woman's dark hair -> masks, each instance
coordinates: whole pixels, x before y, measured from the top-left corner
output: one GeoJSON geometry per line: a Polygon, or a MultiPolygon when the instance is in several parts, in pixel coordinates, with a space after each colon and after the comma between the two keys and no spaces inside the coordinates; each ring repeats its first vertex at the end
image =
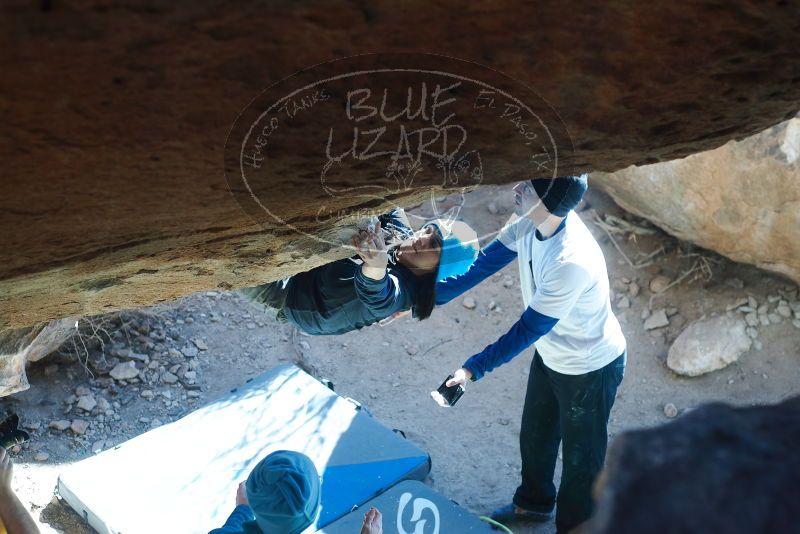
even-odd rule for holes
{"type": "Polygon", "coordinates": [[[413,316],[420,320],[424,320],[430,316],[435,306],[436,297],[435,293],[436,281],[436,272],[420,276],[415,276],[414,293],[413,297],[414,303],[412,307],[413,312],[413,316]]]}
{"type": "MultiPolygon", "coordinates": [[[[415,276],[413,301],[414,303],[412,308],[414,317],[421,321],[429,317],[435,307],[436,295],[436,285],[437,281],[438,265],[434,272],[419,276],[415,276]]],[[[438,231],[433,233],[432,244],[441,251],[443,242],[441,235],[438,231]]]]}

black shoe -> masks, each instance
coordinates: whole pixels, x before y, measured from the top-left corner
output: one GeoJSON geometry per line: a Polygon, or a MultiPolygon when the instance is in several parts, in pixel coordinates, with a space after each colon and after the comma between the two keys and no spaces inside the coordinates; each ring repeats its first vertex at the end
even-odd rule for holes
{"type": "Polygon", "coordinates": [[[551,520],[554,515],[554,511],[541,512],[526,510],[520,508],[521,512],[517,512],[517,507],[512,503],[499,508],[493,511],[490,516],[491,519],[503,524],[524,521],[530,521],[543,522],[551,520]]]}

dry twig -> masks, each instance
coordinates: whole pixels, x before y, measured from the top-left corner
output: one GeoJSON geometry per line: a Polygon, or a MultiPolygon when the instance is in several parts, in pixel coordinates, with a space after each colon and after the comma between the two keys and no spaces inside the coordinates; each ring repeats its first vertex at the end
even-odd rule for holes
{"type": "Polygon", "coordinates": [[[689,281],[690,284],[700,279],[708,281],[712,278],[713,274],[711,270],[709,259],[702,255],[697,254],[699,257],[692,265],[689,269],[682,273],[678,278],[667,285],[664,289],[657,293],[650,296],[648,307],[652,309],[653,299],[664,295],[668,290],[684,281],[684,280],[691,275],[695,275],[689,281]]]}
{"type": "Polygon", "coordinates": [[[421,353],[420,357],[424,356],[432,350],[449,342],[453,341],[453,339],[451,338],[436,343],[421,353]]]}

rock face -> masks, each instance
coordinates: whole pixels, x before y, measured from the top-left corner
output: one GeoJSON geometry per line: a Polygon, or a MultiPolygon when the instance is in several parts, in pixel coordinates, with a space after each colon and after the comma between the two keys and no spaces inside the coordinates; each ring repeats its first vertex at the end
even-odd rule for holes
{"type": "MultiPolygon", "coordinates": [[[[127,7],[89,0],[77,4],[57,2],[4,4],[0,16],[1,111],[0,150],[3,174],[0,202],[0,331],[72,315],[80,316],[148,305],[204,289],[241,287],[274,280],[348,254],[314,239],[342,229],[316,220],[320,207],[297,182],[309,177],[311,159],[302,141],[288,145],[287,159],[270,194],[308,231],[304,234],[254,224],[231,195],[223,171],[225,140],[237,116],[263,89],[303,68],[333,59],[380,51],[441,53],[495,68],[533,89],[557,111],[571,137],[574,154],[570,159],[573,171],[610,170],[684,157],[760,131],[794,115],[800,107],[798,6],[790,2],[767,3],[751,0],[640,3],[629,0],[560,2],[549,0],[533,3],[505,0],[467,6],[455,0],[297,2],[265,2],[231,6],[207,0],[174,4],[146,0],[127,7]]],[[[391,199],[401,205],[418,201],[422,193],[411,186],[391,199]]],[[[760,188],[765,207],[785,206],[786,198],[760,188]]],[[[487,171],[485,183],[509,183],[520,175],[487,171]]],[[[714,224],[738,225],[735,211],[721,210],[714,224]]],[[[332,209],[359,207],[362,201],[345,193],[332,209]]],[[[365,185],[371,174],[349,175],[351,189],[365,185]]],[[[484,147],[487,154],[509,144],[498,138],[484,147]]],[[[779,228],[784,216],[774,211],[770,228],[779,228]]],[[[547,167],[535,166],[526,174],[547,176],[547,167]]]]}
{"type": "Polygon", "coordinates": [[[0,397],[28,389],[29,385],[25,371],[26,363],[30,361],[38,361],[60,347],[75,331],[75,318],[67,318],[36,326],[0,332],[0,397]]]}
{"type": "Polygon", "coordinates": [[[740,355],[750,349],[751,340],[746,331],[747,325],[743,319],[724,316],[696,321],[689,325],[675,340],[669,350],[667,360],[667,366],[675,373],[686,376],[697,376],[721,369],[738,360],[740,355]]]}
{"type": "Polygon", "coordinates": [[[595,492],[597,502],[595,515],[581,531],[585,534],[652,532],[655,524],[660,532],[702,532],[712,534],[738,532],[791,532],[797,528],[796,504],[800,498],[800,459],[795,450],[800,438],[800,396],[773,406],[737,408],[721,404],[712,404],[701,407],[665,425],[651,429],[627,432],[617,437],[610,447],[604,472],[598,481],[595,492]]]}
{"type": "Polygon", "coordinates": [[[598,185],[612,196],[616,202],[626,209],[648,219],[673,235],[720,253],[736,261],[754,264],[762,268],[780,273],[800,283],[800,118],[795,118],[739,142],[730,142],[719,148],[678,160],[639,167],[631,167],[611,174],[592,173],[593,185],[598,185]]]}

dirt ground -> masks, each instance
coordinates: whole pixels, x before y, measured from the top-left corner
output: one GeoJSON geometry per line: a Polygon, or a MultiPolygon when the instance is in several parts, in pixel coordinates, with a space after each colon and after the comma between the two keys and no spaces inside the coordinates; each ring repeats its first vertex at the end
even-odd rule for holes
{"type": "MultiPolygon", "coordinates": [[[[439,309],[422,325],[409,318],[336,337],[310,337],[298,334],[241,300],[236,294],[212,292],[192,295],[170,305],[126,315],[127,326],[114,332],[116,344],[106,346],[105,364],[93,343],[87,345],[93,377],[86,371],[84,350],[65,350],[29,368],[30,390],[0,400],[5,410],[18,412],[33,438],[14,454],[15,468],[14,487],[45,532],[94,532],[53,495],[59,468],[178,418],[259,373],[282,363],[300,360],[315,373],[334,382],[338,394],[360,400],[385,426],[404,430],[408,438],[432,454],[433,466],[429,482],[435,489],[479,515],[509,501],[518,482],[520,463],[518,448],[519,427],[531,350],[471,386],[456,408],[438,409],[428,394],[468,357],[505,332],[523,311],[515,262],[503,271],[468,293],[476,307],[468,309],[460,298],[439,309]],[[124,384],[96,372],[131,357],[146,360],[137,365],[144,369],[139,378],[124,384]],[[58,430],[49,425],[63,420],[74,429],[58,430]]],[[[710,400],[743,405],[771,403],[800,393],[800,329],[789,319],[773,314],[770,326],[759,326],[756,346],[725,369],[692,379],[677,376],[664,365],[670,344],[686,325],[700,317],[737,309],[748,296],[772,310],[783,299],[798,301],[796,284],[680,242],[658,231],[650,235],[638,235],[627,230],[647,229],[647,224],[626,214],[603,194],[590,190],[582,217],[587,222],[595,212],[606,221],[610,214],[635,224],[609,238],[602,228],[588,223],[603,247],[615,296],[615,308],[628,342],[628,367],[611,416],[610,438],[625,430],[668,422],[664,407],[672,402],[680,415],[710,400]],[[658,274],[675,281],[688,272],[684,278],[661,295],[653,297],[648,284],[658,274]],[[646,331],[643,316],[665,308],[670,325],[646,331]],[[633,269],[614,242],[634,264],[663,247],[648,266],[633,269]]],[[[510,189],[485,188],[468,195],[461,215],[483,235],[500,227],[510,214],[510,189]]],[[[555,530],[552,523],[514,528],[519,533],[548,533],[555,530]]],[[[233,495],[219,495],[233,507],[233,495]]]]}

